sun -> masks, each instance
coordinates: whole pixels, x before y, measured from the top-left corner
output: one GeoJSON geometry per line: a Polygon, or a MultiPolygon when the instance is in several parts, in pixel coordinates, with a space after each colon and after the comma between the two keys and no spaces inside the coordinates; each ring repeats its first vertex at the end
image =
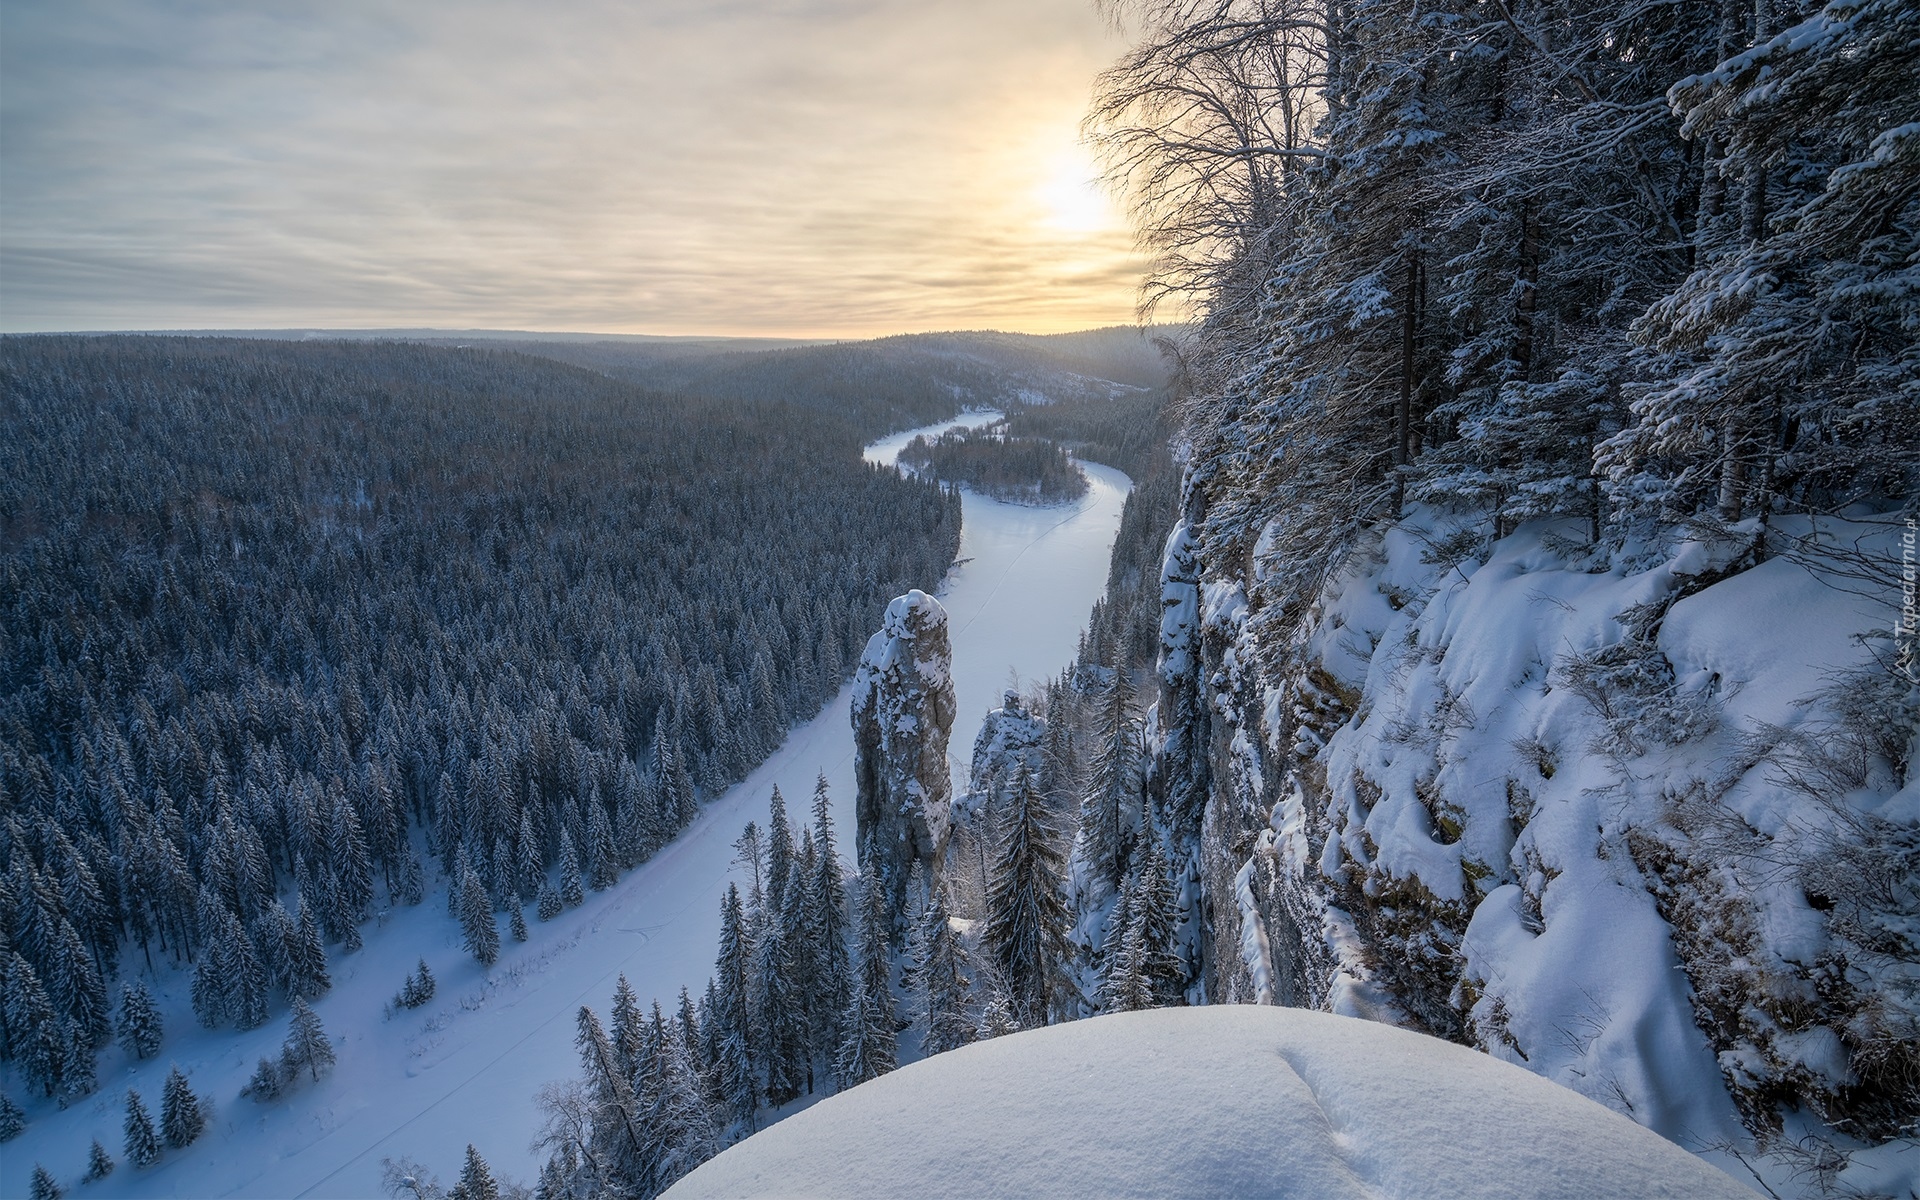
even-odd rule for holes
{"type": "Polygon", "coordinates": [[[1078,235],[1094,234],[1118,227],[1120,219],[1111,198],[1098,182],[1098,173],[1083,147],[1076,144],[1049,156],[1043,176],[1034,190],[1034,197],[1040,209],[1042,223],[1051,230],[1078,235]]]}

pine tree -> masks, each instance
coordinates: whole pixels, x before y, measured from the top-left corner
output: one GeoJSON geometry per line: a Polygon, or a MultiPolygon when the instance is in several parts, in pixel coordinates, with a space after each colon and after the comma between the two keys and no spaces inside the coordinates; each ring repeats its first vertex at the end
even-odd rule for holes
{"type": "Polygon", "coordinates": [[[469,869],[461,885],[460,919],[463,935],[463,944],[483,966],[491,966],[498,958],[500,946],[499,934],[491,903],[477,874],[469,869]]]}
{"type": "Polygon", "coordinates": [[[1020,1031],[1010,1000],[1003,990],[994,989],[983,1007],[978,1031],[980,1040],[988,1040],[1020,1031]]]}
{"type": "Polygon", "coordinates": [[[269,1016],[270,977],[238,918],[229,913],[226,917],[216,960],[220,965],[228,992],[227,1010],[237,1029],[248,1030],[265,1023],[269,1016]]]}
{"type": "Polygon", "coordinates": [[[783,879],[779,892],[789,900],[783,909],[770,912],[755,950],[757,973],[755,1024],[758,1028],[768,1101],[776,1107],[798,1096],[805,1082],[805,1013],[797,982],[796,928],[802,920],[801,889],[786,890],[783,879]]]}
{"type": "Polygon", "coordinates": [[[279,1098],[287,1082],[279,1066],[269,1058],[261,1057],[248,1083],[243,1089],[243,1094],[250,1096],[258,1103],[269,1103],[279,1098]]]}
{"type": "Polygon", "coordinates": [[[814,820],[813,839],[818,859],[808,883],[806,939],[813,959],[808,968],[813,982],[809,995],[814,1055],[832,1061],[844,1039],[843,1020],[850,1001],[851,973],[848,944],[848,915],[846,891],[834,838],[827,781],[822,773],[817,780],[812,805],[814,820]]]}
{"type": "Polygon", "coordinates": [[[1185,968],[1174,948],[1178,922],[1178,897],[1169,877],[1165,860],[1149,819],[1136,871],[1128,933],[1138,943],[1139,967],[1157,1004],[1177,1003],[1185,980],[1185,968]]]}
{"type": "Polygon", "coordinates": [[[783,910],[794,861],[794,841],[783,798],[776,785],[770,797],[770,813],[766,842],[767,880],[767,903],[771,912],[783,910]]]}
{"type": "Polygon", "coordinates": [[[30,1200],[60,1200],[65,1194],[51,1174],[41,1164],[35,1163],[30,1182],[30,1200]]]}
{"type": "Polygon", "coordinates": [[[283,1044],[280,1065],[281,1074],[290,1080],[304,1068],[315,1081],[335,1064],[335,1051],[318,1017],[302,998],[295,997],[291,1006],[288,1034],[283,1044]]]}
{"type": "Polygon", "coordinates": [[[137,1091],[128,1089],[124,1126],[126,1159],[136,1168],[144,1168],[156,1161],[160,1153],[160,1145],[150,1117],[137,1091]]]}
{"type": "Polygon", "coordinates": [[[162,1105],[161,1128],[167,1144],[176,1149],[183,1148],[197,1139],[205,1125],[205,1118],[198,1100],[178,1066],[173,1065],[164,1084],[162,1105]]]}
{"type": "Polygon", "coordinates": [[[944,884],[934,887],[915,931],[913,969],[916,1016],[926,1024],[921,1046],[927,1055],[941,1053],[975,1041],[975,1026],[965,1009],[968,987],[964,972],[968,957],[948,915],[944,884]]]}
{"type": "MultiPolygon", "coordinates": [[[[1106,1010],[1112,1012],[1137,1011],[1155,1006],[1154,993],[1146,972],[1142,924],[1138,921],[1130,921],[1120,928],[1110,931],[1108,969],[1103,983],[1101,1000],[1106,1010]]],[[[1133,891],[1133,882],[1130,878],[1127,890],[1133,891]]]]}
{"type": "Polygon", "coordinates": [[[1127,840],[1130,830],[1127,816],[1135,810],[1139,779],[1138,765],[1139,727],[1130,709],[1131,691],[1123,659],[1116,656],[1107,685],[1103,691],[1095,725],[1096,742],[1086,790],[1082,796],[1077,853],[1087,872],[1100,882],[1101,895],[1117,890],[1125,873],[1127,840]]]}
{"type": "Polygon", "coordinates": [[[726,1121],[743,1123],[752,1128],[756,1106],[755,1064],[752,1058],[753,1032],[750,1003],[751,946],[747,945],[743,907],[737,887],[730,884],[722,909],[722,927],[716,961],[715,988],[717,1007],[708,1017],[715,1030],[717,1085],[726,1121]]]}
{"type": "Polygon", "coordinates": [[[118,1037],[124,1049],[135,1058],[142,1060],[154,1057],[162,1043],[163,1023],[150,991],[140,980],[133,980],[124,989],[117,1030],[118,1037]]]}
{"type": "Polygon", "coordinates": [[[61,1064],[65,1051],[52,1005],[36,974],[24,957],[16,953],[9,957],[6,973],[6,1026],[16,1040],[14,1054],[28,1087],[50,1098],[58,1088],[61,1064]]]}
{"type": "Polygon", "coordinates": [[[466,1148],[465,1159],[460,1178],[449,1194],[449,1200],[499,1200],[500,1193],[487,1164],[473,1144],[469,1143],[466,1148]]]}
{"type": "Polygon", "coordinates": [[[677,1021],[665,1025],[652,1082],[647,1124],[653,1136],[656,1154],[650,1170],[654,1185],[661,1189],[669,1186],[715,1153],[719,1146],[713,1108],[707,1099],[683,1025],[677,1021]]]}
{"type": "Polygon", "coordinates": [[[516,942],[525,943],[529,937],[529,931],[525,921],[522,909],[516,905],[510,911],[510,934],[516,942]]]}
{"type": "Polygon", "coordinates": [[[857,924],[859,944],[859,968],[851,982],[852,995],[846,1020],[846,1032],[836,1066],[840,1088],[849,1088],[893,1070],[897,1064],[897,1020],[890,980],[890,952],[886,941],[890,927],[885,882],[879,877],[876,865],[870,861],[860,886],[860,918],[857,924]]]}
{"type": "Polygon", "coordinates": [[[578,1011],[576,1045],[580,1053],[588,1091],[592,1094],[596,1126],[592,1139],[616,1192],[640,1192],[649,1174],[650,1143],[630,1078],[621,1070],[618,1057],[592,1009],[582,1006],[578,1011]]]}
{"type": "Polygon", "coordinates": [[[560,840],[560,898],[570,908],[584,903],[585,898],[582,884],[579,858],[570,834],[563,828],[560,840]]]}
{"type": "Polygon", "coordinates": [[[600,891],[612,886],[618,879],[618,867],[615,856],[616,850],[614,836],[607,819],[605,807],[596,791],[589,800],[589,862],[590,884],[593,890],[600,891]]]}
{"type": "Polygon", "coordinates": [[[550,881],[543,879],[539,889],[536,910],[538,918],[543,921],[549,921],[560,915],[564,910],[564,905],[559,892],[554,887],[550,881]]]}
{"type": "Polygon", "coordinates": [[[1066,971],[1071,954],[1065,935],[1071,919],[1062,893],[1062,858],[1042,799],[1023,765],[1016,773],[1012,807],[1004,823],[1003,839],[990,882],[984,943],[1006,981],[1017,1020],[1027,1028],[1047,1024],[1051,1017],[1065,1017],[1073,988],[1066,971]]]}
{"type": "Polygon", "coordinates": [[[84,1182],[94,1182],[104,1178],[114,1170],[116,1162],[97,1139],[91,1142],[88,1169],[83,1178],[84,1182]]]}
{"type": "Polygon", "coordinates": [[[24,1113],[7,1094],[0,1092],[0,1143],[10,1141],[16,1137],[24,1130],[26,1122],[24,1113]]]}
{"type": "Polygon", "coordinates": [[[309,907],[303,898],[300,904],[297,925],[297,934],[292,953],[293,977],[292,995],[305,1000],[317,999],[332,986],[324,949],[316,922],[309,907]]]}
{"type": "Polygon", "coordinates": [[[63,1047],[60,1072],[60,1103],[63,1108],[91,1094],[98,1087],[96,1054],[90,1038],[84,1029],[71,1022],[60,1021],[60,1035],[63,1047]]]}

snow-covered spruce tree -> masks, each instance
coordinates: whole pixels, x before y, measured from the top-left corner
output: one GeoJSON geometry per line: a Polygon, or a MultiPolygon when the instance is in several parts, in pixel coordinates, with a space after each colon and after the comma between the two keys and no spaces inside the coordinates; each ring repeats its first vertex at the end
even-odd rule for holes
{"type": "Polygon", "coordinates": [[[1745,187],[1741,217],[1706,226],[1693,272],[1636,327],[1650,381],[1633,391],[1634,424],[1607,443],[1601,459],[1622,502],[1654,516],[1712,511],[1728,522],[1776,507],[1827,509],[1912,495],[1920,482],[1920,349],[1920,304],[1914,300],[1914,255],[1920,244],[1920,136],[1911,120],[1920,67],[1912,48],[1920,32],[1920,13],[1898,0],[1834,0],[1788,28],[1760,27],[1751,48],[1673,85],[1670,97],[1686,134],[1719,150],[1715,166],[1721,187],[1745,187]]]}
{"type": "Polygon", "coordinates": [[[161,1132],[169,1146],[176,1149],[183,1148],[196,1140],[205,1127],[206,1121],[199,1101],[178,1066],[174,1065],[170,1069],[163,1090],[161,1118],[161,1132]]]}
{"type": "Polygon", "coordinates": [[[928,1055],[941,1053],[975,1041],[976,1033],[974,1018],[968,1011],[969,987],[965,973],[969,960],[959,935],[953,927],[946,902],[944,886],[935,885],[914,933],[912,970],[915,1018],[924,1023],[923,1052],[928,1055]]]}
{"type": "Polygon", "coordinates": [[[128,1054],[141,1061],[157,1054],[163,1038],[163,1022],[150,992],[142,981],[137,980],[130,981],[123,992],[122,1003],[116,1031],[121,1044],[128,1054]]]}
{"type": "Polygon", "coordinates": [[[1136,944],[1140,970],[1146,980],[1157,1005],[1178,1003],[1187,971],[1175,950],[1178,919],[1178,898],[1166,868],[1166,863],[1150,820],[1145,824],[1149,834],[1143,838],[1133,878],[1131,911],[1128,915],[1127,936],[1136,944]]]}
{"type": "Polygon", "coordinates": [[[582,1004],[576,1040],[588,1093],[588,1143],[584,1147],[606,1187],[617,1196],[653,1196],[655,1190],[651,1176],[651,1145],[633,1082],[620,1069],[620,1064],[605,1031],[591,1009],[582,1004]]]}
{"type": "Polygon", "coordinates": [[[876,862],[870,860],[860,882],[856,932],[859,950],[856,970],[851,977],[849,1007],[844,1020],[844,1036],[836,1064],[836,1075],[840,1089],[850,1088],[894,1069],[897,1065],[897,1019],[891,983],[891,951],[886,937],[892,921],[888,906],[889,891],[876,862]]]}
{"type": "Polygon", "coordinates": [[[663,1190],[716,1153],[720,1145],[713,1107],[706,1094],[704,1082],[694,1060],[694,1050],[685,1025],[678,1019],[662,1024],[658,1052],[648,1093],[647,1120],[653,1157],[651,1171],[654,1187],[663,1190]]]}
{"type": "Polygon", "coordinates": [[[63,1049],[60,1072],[59,1101],[62,1108],[67,1107],[92,1093],[98,1086],[96,1053],[86,1032],[73,1022],[62,1020],[60,1024],[59,1035],[63,1049]]]}
{"type": "Polygon", "coordinates": [[[585,900],[578,854],[570,832],[563,829],[560,836],[560,857],[559,876],[560,898],[569,908],[583,904],[585,900]]]}
{"type": "Polygon", "coordinates": [[[104,1178],[114,1170],[116,1162],[97,1138],[91,1142],[87,1171],[83,1178],[83,1182],[94,1182],[104,1178]]]}
{"type": "Polygon", "coordinates": [[[488,1165],[473,1144],[469,1143],[466,1148],[464,1161],[460,1177],[448,1195],[449,1200],[500,1200],[500,1192],[488,1165]]]}
{"type": "Polygon", "coordinates": [[[304,1069],[314,1081],[330,1070],[335,1062],[335,1051],[318,1017],[302,998],[295,997],[291,1005],[288,1033],[283,1043],[280,1061],[281,1074],[290,1081],[304,1069]]]}
{"type": "Polygon", "coordinates": [[[1012,809],[1006,814],[988,891],[984,948],[992,956],[1008,987],[1011,1006],[1021,1026],[1028,1029],[1072,1016],[1074,989],[1067,972],[1072,953],[1065,936],[1072,921],[1064,893],[1064,858],[1044,802],[1032,778],[1022,769],[1016,775],[1012,809]]]}
{"type": "MultiPolygon", "coordinates": [[[[754,1019],[761,1041],[761,1061],[768,1103],[777,1106],[796,1098],[807,1081],[806,1019],[800,984],[800,944],[805,914],[801,904],[804,889],[788,888],[785,870],[770,877],[779,884],[769,889],[768,906],[770,910],[754,950],[757,979],[754,1019]],[[772,908],[775,897],[783,897],[787,903],[777,909],[772,908]]],[[[784,830],[783,818],[775,829],[784,830]]]]}
{"type": "Polygon", "coordinates": [[[460,914],[464,946],[484,966],[490,967],[498,958],[500,946],[499,933],[492,906],[477,872],[469,869],[459,888],[461,897],[460,914]]]}
{"type": "Polygon", "coordinates": [[[0,1143],[10,1141],[19,1136],[26,1124],[24,1113],[9,1095],[0,1092],[0,1143]]]}
{"type": "Polygon", "coordinates": [[[536,914],[541,921],[549,921],[560,915],[564,910],[564,904],[558,891],[550,881],[543,880],[539,888],[536,909],[536,914]]]}
{"type": "Polygon", "coordinates": [[[642,1077],[647,1069],[645,1057],[649,1052],[646,1041],[648,1030],[636,996],[623,972],[617,978],[613,1001],[609,1013],[607,1033],[622,1075],[630,1079],[642,1077]]]}
{"type": "MultiPolygon", "coordinates": [[[[1123,928],[1109,932],[1108,941],[1107,970],[1101,987],[1101,1003],[1106,1012],[1136,1011],[1155,1007],[1153,991],[1146,974],[1142,940],[1137,923],[1128,922],[1123,928]]],[[[1128,890],[1132,891],[1132,880],[1128,880],[1128,890]]]]}
{"type": "Polygon", "coordinates": [[[286,1077],[277,1063],[273,1060],[263,1056],[258,1059],[255,1069],[241,1093],[250,1097],[258,1103],[271,1103],[279,1098],[290,1081],[286,1077]]]}
{"type": "Polygon", "coordinates": [[[722,908],[722,923],[715,973],[716,1008],[709,1014],[715,1045],[715,1084],[724,1120],[753,1129],[757,1087],[752,1048],[754,1037],[751,1009],[751,948],[746,942],[745,917],[738,889],[730,883],[722,908]]]}
{"type": "Polygon", "coordinates": [[[325,953],[316,921],[303,897],[299,906],[296,937],[292,957],[293,976],[291,994],[305,1000],[317,999],[332,987],[325,953]]]}
{"type": "Polygon", "coordinates": [[[57,1091],[64,1048],[59,1035],[60,1027],[50,1002],[33,969],[20,954],[14,954],[9,958],[6,979],[6,1023],[15,1059],[19,1063],[22,1076],[29,1089],[49,1098],[57,1091]]]}
{"type": "Polygon", "coordinates": [[[828,785],[823,773],[817,780],[812,803],[814,845],[817,858],[807,881],[805,940],[812,960],[808,971],[813,983],[807,994],[811,1058],[832,1064],[843,1039],[843,1019],[849,999],[851,972],[848,944],[848,916],[847,895],[835,841],[828,785]]]}
{"type": "Polygon", "coordinates": [[[30,1189],[29,1193],[31,1200],[62,1200],[65,1193],[56,1180],[42,1165],[36,1162],[30,1178],[30,1189]]]}
{"type": "Polygon", "coordinates": [[[1078,831],[1074,851],[1075,879],[1085,893],[1076,897],[1076,907],[1083,910],[1099,904],[1118,889],[1127,871],[1127,857],[1139,808],[1139,725],[1131,706],[1131,684],[1124,664],[1116,660],[1100,698],[1094,724],[1094,742],[1085,789],[1081,797],[1078,831]]]}
{"type": "Polygon", "coordinates": [[[128,1089],[123,1127],[125,1156],[128,1162],[136,1168],[143,1168],[152,1164],[160,1155],[160,1144],[150,1116],[136,1090],[128,1089]]]}

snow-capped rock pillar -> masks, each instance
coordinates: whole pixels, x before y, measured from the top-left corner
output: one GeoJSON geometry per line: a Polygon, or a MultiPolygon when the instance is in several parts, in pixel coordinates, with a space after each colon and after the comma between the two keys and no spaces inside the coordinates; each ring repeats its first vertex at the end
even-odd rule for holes
{"type": "Polygon", "coordinates": [[[946,611],[934,598],[916,589],[890,602],[881,630],[870,638],[854,678],[851,717],[854,735],[858,844],[888,877],[889,909],[897,930],[903,927],[901,910],[911,863],[920,861],[930,883],[938,876],[950,829],[951,777],[946,748],[956,709],[946,611]]]}

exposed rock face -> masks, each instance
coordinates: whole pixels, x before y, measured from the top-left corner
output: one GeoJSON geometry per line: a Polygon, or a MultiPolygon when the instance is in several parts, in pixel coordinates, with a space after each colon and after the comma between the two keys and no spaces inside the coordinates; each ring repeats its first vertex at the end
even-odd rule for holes
{"type": "Polygon", "coordinates": [[[950,831],[951,778],[946,749],[956,709],[946,611],[934,598],[916,589],[890,602],[881,630],[869,640],[855,675],[851,711],[855,745],[856,813],[860,852],[871,857],[888,879],[889,911],[898,929],[909,870],[917,860],[932,881],[937,875],[950,831]]]}
{"type": "MultiPolygon", "coordinates": [[[[1264,533],[1249,556],[1176,528],[1165,559],[1160,694],[1149,724],[1151,782],[1179,859],[1195,865],[1199,984],[1211,1000],[1308,1006],[1405,1025],[1473,1046],[1558,1081],[1674,1138],[1727,1139],[1778,1129],[1785,1110],[1819,1115],[1818,1137],[1861,1137],[1847,1184],[1874,1192],[1904,1135],[1892,1112],[1914,1112],[1915,1004],[1870,930],[1913,926],[1914,892],[1869,891],[1858,880],[1914,876],[1920,805],[1908,744],[1920,697],[1884,669],[1885,606],[1819,583],[1810,568],[1727,541],[1677,543],[1633,561],[1595,562],[1577,541],[1535,524],[1496,539],[1458,515],[1414,509],[1402,522],[1368,531],[1295,620],[1267,586],[1264,533]],[[1853,766],[1818,776],[1845,746],[1853,766]]],[[[1776,535],[1876,546],[1888,523],[1803,522],[1776,535]]]]}
{"type": "Polygon", "coordinates": [[[1041,717],[1025,708],[1017,691],[1005,691],[1002,706],[989,712],[974,742],[967,793],[955,803],[954,821],[976,829],[981,819],[998,810],[1008,797],[1017,766],[1024,764],[1031,776],[1038,778],[1042,771],[1047,724],[1041,717]]]}

